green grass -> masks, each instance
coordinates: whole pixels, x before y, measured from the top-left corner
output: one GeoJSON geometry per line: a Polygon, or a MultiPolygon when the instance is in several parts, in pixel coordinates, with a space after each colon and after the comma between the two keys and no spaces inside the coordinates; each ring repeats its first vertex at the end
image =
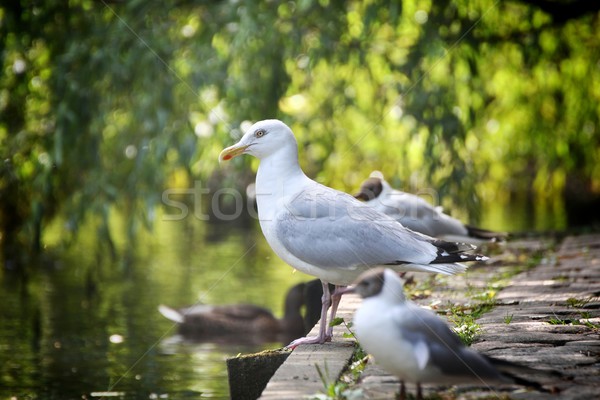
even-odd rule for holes
{"type": "Polygon", "coordinates": [[[591,313],[587,312],[582,312],[580,315],[582,319],[580,319],[573,317],[561,318],[555,315],[554,317],[549,319],[548,323],[552,325],[582,325],[595,330],[600,330],[600,323],[595,323],[588,320],[591,318],[591,313]]]}
{"type": "Polygon", "coordinates": [[[557,275],[552,278],[552,280],[559,282],[567,282],[569,281],[569,277],[566,275],[557,275]]]}
{"type": "Polygon", "coordinates": [[[586,306],[592,299],[591,297],[586,299],[580,298],[575,298],[571,297],[566,300],[567,307],[578,308],[582,308],[586,306]]]}
{"type": "Polygon", "coordinates": [[[555,316],[548,321],[549,324],[554,325],[569,325],[573,323],[573,320],[568,318],[560,318],[556,316],[555,316]]]}
{"type": "MultiPolygon", "coordinates": [[[[600,323],[589,321],[594,317],[590,311],[585,310],[575,311],[569,317],[559,317],[555,315],[546,322],[552,325],[582,325],[595,330],[600,330],[600,323]]],[[[571,297],[566,300],[566,307],[576,309],[584,308],[594,299],[593,297],[583,298],[579,298],[571,297]]]]}
{"type": "Polygon", "coordinates": [[[362,389],[354,388],[368,361],[368,356],[357,342],[356,347],[352,359],[350,363],[343,372],[338,380],[331,382],[327,382],[327,365],[325,362],[324,372],[319,365],[315,363],[315,367],[324,387],[323,392],[312,396],[311,399],[316,400],[346,400],[359,399],[363,398],[362,389]]]}
{"type": "Polygon", "coordinates": [[[448,319],[455,324],[454,330],[466,346],[470,346],[481,329],[480,325],[475,321],[485,313],[491,310],[494,306],[493,300],[486,296],[487,301],[469,306],[457,305],[450,306],[448,319]]]}
{"type": "Polygon", "coordinates": [[[467,287],[468,295],[477,302],[469,305],[451,305],[448,311],[448,319],[455,324],[454,331],[465,345],[470,346],[473,342],[475,338],[481,331],[481,326],[475,321],[495,307],[495,298],[498,291],[501,287],[498,282],[505,279],[505,276],[488,284],[486,288],[478,290],[469,284],[467,287]]]}
{"type": "Polygon", "coordinates": [[[588,320],[584,321],[581,321],[580,319],[579,323],[588,327],[589,328],[596,330],[600,330],[600,323],[594,323],[588,320]]]}

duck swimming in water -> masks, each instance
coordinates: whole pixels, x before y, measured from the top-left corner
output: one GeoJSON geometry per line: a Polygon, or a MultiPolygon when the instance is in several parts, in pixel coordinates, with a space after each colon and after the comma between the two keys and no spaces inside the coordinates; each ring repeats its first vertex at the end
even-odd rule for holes
{"type": "Polygon", "coordinates": [[[178,333],[186,338],[196,341],[201,341],[225,343],[258,343],[279,342],[286,343],[309,332],[318,320],[321,307],[322,286],[319,280],[313,280],[308,282],[295,285],[286,294],[283,319],[278,319],[266,308],[251,304],[213,305],[198,304],[193,306],[176,309],[163,305],[158,306],[159,312],[168,319],[178,324],[178,333]],[[302,316],[302,306],[306,310],[302,316]]]}

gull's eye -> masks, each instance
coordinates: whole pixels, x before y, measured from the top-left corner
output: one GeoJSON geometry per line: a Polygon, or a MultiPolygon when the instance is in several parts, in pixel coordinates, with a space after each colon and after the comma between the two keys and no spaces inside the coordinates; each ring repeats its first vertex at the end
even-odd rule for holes
{"type": "Polygon", "coordinates": [[[265,135],[266,133],[266,131],[262,129],[257,129],[259,130],[256,130],[254,134],[255,136],[255,137],[259,138],[265,135]]]}

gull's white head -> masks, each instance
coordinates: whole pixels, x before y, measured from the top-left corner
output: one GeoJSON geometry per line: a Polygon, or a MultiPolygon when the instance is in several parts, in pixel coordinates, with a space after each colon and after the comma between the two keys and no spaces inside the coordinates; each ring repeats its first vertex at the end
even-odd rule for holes
{"type": "Polygon", "coordinates": [[[219,154],[219,161],[226,161],[243,154],[248,154],[256,157],[262,159],[276,153],[282,149],[291,147],[292,151],[297,154],[297,142],[290,128],[284,123],[278,120],[272,119],[257,122],[250,127],[236,144],[225,149],[219,154]]]}

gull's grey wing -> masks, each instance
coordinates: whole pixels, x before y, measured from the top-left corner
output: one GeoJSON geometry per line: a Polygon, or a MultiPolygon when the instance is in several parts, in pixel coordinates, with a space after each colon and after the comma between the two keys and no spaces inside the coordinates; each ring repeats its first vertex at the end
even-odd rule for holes
{"type": "Polygon", "coordinates": [[[428,365],[436,367],[443,374],[449,377],[463,377],[471,379],[506,381],[505,377],[494,367],[486,357],[470,349],[463,344],[460,339],[450,328],[447,323],[432,312],[422,308],[412,303],[407,303],[404,307],[398,309],[398,313],[393,317],[398,327],[398,332],[415,347],[420,343],[424,343],[429,351],[429,361],[428,365]],[[398,315],[401,311],[404,315],[398,315]]]}
{"type": "Polygon", "coordinates": [[[409,217],[404,217],[397,220],[407,227],[415,230],[418,228],[420,232],[426,232],[432,236],[437,237],[447,235],[468,236],[468,231],[462,222],[446,214],[436,211],[437,214],[420,220],[409,217]]]}
{"type": "Polygon", "coordinates": [[[301,192],[286,205],[286,210],[277,215],[276,232],[278,238],[290,253],[306,262],[319,267],[351,267],[359,265],[379,265],[405,263],[429,264],[438,257],[438,248],[431,243],[433,239],[409,230],[389,217],[361,203],[348,194],[330,189],[320,185],[315,185],[314,189],[301,192]]]}
{"type": "Polygon", "coordinates": [[[276,215],[275,233],[288,252],[308,263],[321,268],[334,267],[352,268],[356,266],[391,265],[408,264],[426,266],[437,264],[436,268],[427,268],[432,272],[454,273],[466,267],[452,264],[458,262],[482,260],[486,258],[476,254],[462,253],[475,247],[467,244],[441,241],[407,229],[392,218],[360,202],[351,196],[316,183],[311,189],[302,191],[286,203],[283,211],[276,215]]]}
{"type": "Polygon", "coordinates": [[[444,213],[439,209],[433,206],[419,196],[412,194],[394,190],[385,201],[385,213],[391,216],[408,228],[435,237],[443,235],[459,235],[468,236],[468,231],[462,222],[444,213]]]}
{"type": "Polygon", "coordinates": [[[407,301],[403,306],[395,310],[393,318],[398,328],[406,339],[414,342],[422,340],[429,344],[440,344],[447,349],[458,349],[465,346],[460,339],[450,328],[447,323],[431,311],[423,308],[411,302],[407,301]]]}
{"type": "Polygon", "coordinates": [[[389,193],[384,205],[395,210],[395,214],[400,215],[403,217],[411,217],[417,219],[428,218],[432,218],[439,213],[439,211],[419,196],[397,190],[394,190],[389,193]]]}

